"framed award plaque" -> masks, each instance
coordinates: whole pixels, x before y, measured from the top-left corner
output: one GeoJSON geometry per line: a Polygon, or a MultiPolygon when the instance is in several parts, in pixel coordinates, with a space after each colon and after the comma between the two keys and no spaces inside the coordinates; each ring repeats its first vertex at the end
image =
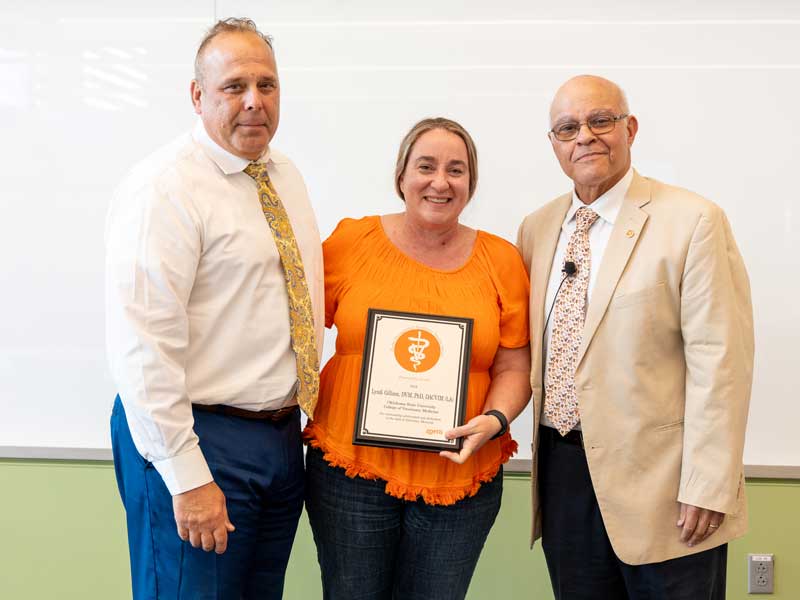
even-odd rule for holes
{"type": "Polygon", "coordinates": [[[373,309],[369,308],[353,444],[429,451],[460,450],[462,438],[447,440],[444,435],[446,431],[463,424],[465,414],[473,319],[373,309]]]}

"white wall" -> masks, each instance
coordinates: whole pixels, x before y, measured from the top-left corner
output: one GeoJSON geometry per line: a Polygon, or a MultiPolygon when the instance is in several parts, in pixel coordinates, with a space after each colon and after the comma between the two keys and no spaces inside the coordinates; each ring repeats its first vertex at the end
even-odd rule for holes
{"type": "MultiPolygon", "coordinates": [[[[0,447],[107,448],[107,417],[114,390],[106,371],[103,344],[103,221],[110,193],[130,165],[194,123],[187,90],[196,42],[216,17],[248,15],[274,36],[283,89],[282,122],[274,144],[293,157],[305,175],[324,235],[343,217],[398,211],[402,206],[392,191],[392,168],[397,145],[409,126],[423,116],[444,115],[460,120],[477,139],[482,173],[477,195],[464,214],[465,223],[514,239],[522,217],[569,187],[551,152],[546,138],[548,102],[560,82],[577,73],[592,72],[615,79],[627,90],[632,111],[640,118],[640,132],[634,148],[634,164],[642,173],[693,189],[718,202],[727,211],[751,274],[756,312],[757,365],[746,455],[749,464],[800,465],[800,448],[794,432],[800,417],[796,376],[800,369],[796,344],[800,338],[800,223],[793,184],[800,154],[800,4],[788,1],[762,3],[739,1],[649,3],[619,0],[602,7],[585,0],[547,7],[521,1],[496,2],[408,0],[402,3],[330,1],[144,1],[122,5],[48,0],[0,7],[0,290],[0,447]]],[[[524,457],[529,457],[530,415],[524,415],[514,426],[524,457]]]]}

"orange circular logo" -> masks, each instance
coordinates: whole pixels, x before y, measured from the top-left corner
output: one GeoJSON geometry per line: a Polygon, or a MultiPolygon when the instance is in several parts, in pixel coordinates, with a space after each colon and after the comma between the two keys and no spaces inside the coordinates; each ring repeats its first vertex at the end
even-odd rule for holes
{"type": "Polygon", "coordinates": [[[395,357],[399,365],[408,371],[418,373],[424,372],[434,367],[440,358],[441,348],[436,337],[428,330],[421,328],[416,328],[402,332],[395,342],[394,349],[395,357]]]}

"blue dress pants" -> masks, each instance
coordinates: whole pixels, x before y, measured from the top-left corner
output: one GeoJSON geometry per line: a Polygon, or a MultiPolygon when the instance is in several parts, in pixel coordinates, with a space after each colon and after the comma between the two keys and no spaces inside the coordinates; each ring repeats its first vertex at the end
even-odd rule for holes
{"type": "MultiPolygon", "coordinates": [[[[539,488],[542,507],[542,544],[556,600],[725,600],[727,544],[698,553],[661,562],[641,565],[628,565],[618,559],[610,543],[593,489],[584,450],[581,446],[565,442],[555,429],[544,427],[540,428],[539,454],[539,488]]],[[[675,536],[681,531],[676,527],[675,536]]]]}
{"type": "Polygon", "coordinates": [[[307,453],[307,490],[306,507],[315,540],[322,578],[324,600],[461,600],[465,598],[470,581],[485,541],[499,511],[502,492],[502,468],[493,480],[482,484],[476,495],[447,506],[428,505],[421,501],[406,501],[385,494],[386,481],[347,477],[343,469],[329,466],[320,450],[309,447],[307,453]]]}
{"type": "Polygon", "coordinates": [[[155,468],[138,453],[133,443],[121,401],[117,396],[111,416],[111,436],[117,482],[126,513],[134,600],[276,600],[282,597],[285,571],[303,505],[304,475],[299,411],[281,422],[257,421],[219,414],[194,411],[194,428],[215,481],[225,495],[229,519],[237,529],[229,535],[227,551],[221,555],[193,547],[178,537],[170,494],[155,468]]]}

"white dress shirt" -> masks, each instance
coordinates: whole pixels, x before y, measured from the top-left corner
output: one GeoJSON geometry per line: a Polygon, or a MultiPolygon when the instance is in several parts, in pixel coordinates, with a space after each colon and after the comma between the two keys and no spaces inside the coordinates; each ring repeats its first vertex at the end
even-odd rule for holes
{"type": "MultiPolygon", "coordinates": [[[[588,308],[594,286],[602,259],[623,201],[633,179],[633,168],[631,167],[623,178],[610,189],[587,206],[600,216],[590,228],[588,233],[591,257],[590,275],[588,284],[586,308],[588,308]]],[[[579,208],[586,206],[573,190],[572,203],[563,222],[551,269],[546,296],[545,317],[549,314],[554,303],[556,293],[564,277],[562,270],[566,251],[569,240],[576,227],[575,215],[579,208]]],[[[549,360],[549,344],[553,321],[552,314],[545,331],[544,348],[545,365],[543,381],[546,381],[547,367],[549,360]]],[[[542,410],[541,424],[554,427],[542,410]]],[[[580,429],[579,423],[574,429],[580,429]]]]}
{"type": "MultiPolygon", "coordinates": [[[[242,171],[250,161],[231,154],[212,141],[199,120],[193,132],[179,138],[132,169],[113,197],[106,224],[106,314],[108,358],[136,448],[145,459],[153,463],[173,496],[213,481],[194,432],[191,404],[223,404],[254,411],[279,408],[294,401],[297,377],[295,355],[291,347],[287,291],[279,254],[259,201],[255,181],[242,171]]],[[[316,221],[301,174],[286,157],[268,148],[261,158],[289,216],[301,255],[314,310],[318,350],[322,354],[324,299],[321,241],[316,221]]]]}

